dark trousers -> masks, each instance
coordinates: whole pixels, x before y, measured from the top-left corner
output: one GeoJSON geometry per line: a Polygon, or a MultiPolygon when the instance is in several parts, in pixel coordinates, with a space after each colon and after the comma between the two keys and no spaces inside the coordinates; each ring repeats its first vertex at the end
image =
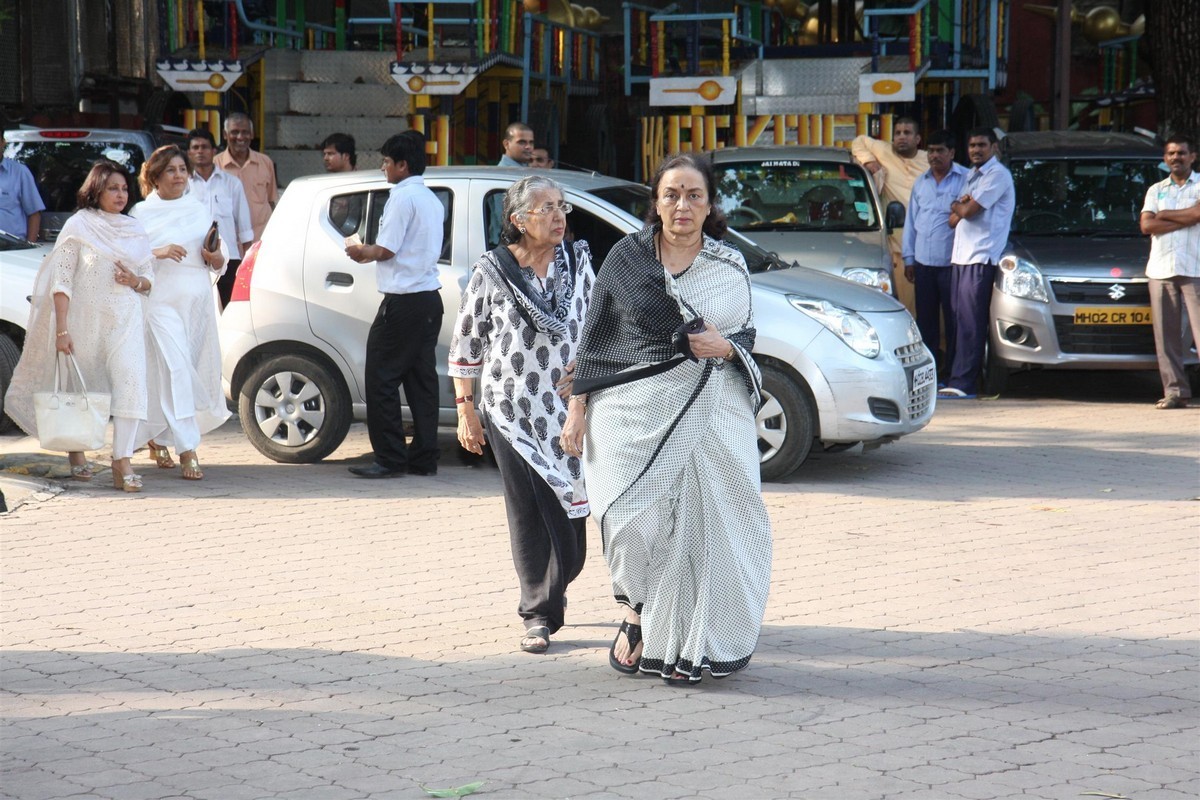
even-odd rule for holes
{"type": "Polygon", "coordinates": [[[1189,381],[1184,368],[1184,344],[1183,315],[1186,307],[1194,345],[1200,348],[1200,278],[1177,276],[1165,279],[1149,279],[1149,284],[1154,336],[1160,374],[1165,397],[1177,396],[1183,398],[1191,398],[1189,381]]]}
{"type": "Polygon", "coordinates": [[[990,303],[997,265],[984,263],[966,265],[954,264],[951,268],[951,299],[955,323],[955,337],[954,360],[946,387],[958,389],[969,394],[975,394],[978,388],[989,330],[990,303]]]}
{"type": "Polygon", "coordinates": [[[390,469],[412,468],[436,472],[439,451],[437,441],[439,403],[435,353],[444,308],[438,291],[427,291],[408,294],[388,294],[384,296],[367,338],[365,372],[368,433],[377,463],[390,469]],[[406,445],[399,391],[402,385],[413,419],[414,430],[411,451],[406,445]]]}
{"type": "Polygon", "coordinates": [[[225,273],[216,281],[216,286],[220,299],[220,306],[222,310],[229,303],[234,285],[236,281],[236,275],[242,259],[230,259],[225,273]]]}
{"type": "Polygon", "coordinates": [[[581,573],[586,557],[586,518],[570,519],[555,494],[544,480],[501,435],[492,433],[487,439],[496,459],[504,488],[506,510],[509,524],[512,555],[521,590],[518,612],[527,628],[546,625],[553,635],[564,625],[564,596],[567,586],[581,573]]]}
{"type": "Polygon", "coordinates": [[[918,263],[913,263],[916,321],[924,343],[934,353],[938,375],[945,375],[951,370],[956,346],[956,330],[952,300],[951,287],[953,266],[930,266],[918,263]],[[946,345],[944,352],[941,346],[943,325],[946,345]]]}

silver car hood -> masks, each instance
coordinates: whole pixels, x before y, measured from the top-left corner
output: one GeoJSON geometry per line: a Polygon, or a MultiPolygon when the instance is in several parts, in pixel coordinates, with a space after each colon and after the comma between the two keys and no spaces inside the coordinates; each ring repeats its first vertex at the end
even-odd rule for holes
{"type": "Polygon", "coordinates": [[[798,266],[792,268],[758,273],[751,276],[752,283],[757,288],[783,294],[794,294],[823,299],[848,309],[860,312],[887,312],[903,310],[904,306],[895,299],[874,288],[869,287],[813,269],[798,266]]]}
{"type": "Polygon", "coordinates": [[[880,231],[847,232],[825,231],[759,231],[749,228],[741,232],[763,248],[776,253],[787,263],[797,262],[803,266],[838,274],[844,269],[859,267],[878,269],[881,265],[881,249],[883,241],[880,231]]]}
{"type": "Polygon", "coordinates": [[[1046,277],[1088,277],[1100,279],[1144,277],[1146,264],[1149,254],[1149,237],[1091,237],[1072,235],[1068,236],[1015,236],[1010,238],[1008,251],[1034,264],[1046,277]]]}

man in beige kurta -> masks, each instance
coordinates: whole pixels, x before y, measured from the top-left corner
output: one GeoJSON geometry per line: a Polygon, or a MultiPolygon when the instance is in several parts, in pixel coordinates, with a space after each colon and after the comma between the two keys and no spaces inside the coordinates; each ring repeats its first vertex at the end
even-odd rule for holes
{"type": "MultiPolygon", "coordinates": [[[[852,141],[851,150],[854,158],[872,174],[877,188],[885,205],[893,201],[899,201],[907,211],[914,182],[930,168],[925,151],[918,149],[921,139],[916,121],[903,116],[894,123],[891,144],[866,136],[858,136],[852,141]]],[[[909,309],[911,314],[916,312],[912,284],[904,278],[903,262],[900,257],[902,229],[896,229],[889,238],[894,265],[893,281],[899,298],[909,309]]]]}

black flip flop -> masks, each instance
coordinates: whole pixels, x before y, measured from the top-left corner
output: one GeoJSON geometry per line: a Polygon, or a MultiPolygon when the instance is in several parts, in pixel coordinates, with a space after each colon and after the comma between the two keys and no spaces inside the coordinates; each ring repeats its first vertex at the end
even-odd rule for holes
{"type": "Polygon", "coordinates": [[[544,626],[534,626],[526,629],[521,641],[520,648],[523,652],[538,654],[542,654],[548,651],[550,640],[550,633],[548,627],[544,626]],[[524,640],[530,638],[541,639],[544,643],[525,644],[524,640]]]}
{"type": "Polygon", "coordinates": [[[623,674],[635,674],[639,671],[637,665],[624,665],[615,657],[615,647],[620,636],[625,633],[631,653],[642,640],[642,629],[640,624],[630,622],[626,620],[621,623],[619,630],[611,645],[608,658],[610,666],[615,670],[623,674]]]}

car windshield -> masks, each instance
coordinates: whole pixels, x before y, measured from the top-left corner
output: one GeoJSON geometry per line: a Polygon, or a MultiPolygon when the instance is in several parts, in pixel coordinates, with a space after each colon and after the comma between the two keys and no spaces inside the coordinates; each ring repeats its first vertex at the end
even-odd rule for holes
{"type": "Polygon", "coordinates": [[[1150,159],[1025,159],[1010,161],[1018,205],[1012,223],[1012,234],[1042,236],[1091,234],[1113,236],[1141,236],[1139,217],[1148,187],[1164,178],[1161,161],[1150,159]]]}
{"type": "Polygon", "coordinates": [[[716,163],[718,205],[728,218],[731,226],[752,236],[757,231],[793,231],[808,230],[864,231],[878,229],[876,210],[867,184],[868,176],[860,166],[847,163],[777,159],[776,160],[716,163]]]}
{"type": "MultiPolygon", "coordinates": [[[[134,143],[66,140],[60,141],[7,142],[6,155],[30,168],[48,212],[72,212],[77,206],[76,195],[95,161],[105,157],[123,166],[131,176],[136,176],[144,159],[141,148],[134,143]]],[[[137,195],[136,179],[131,181],[131,195],[137,195]]],[[[136,202],[141,196],[133,196],[130,203],[136,202]]]]}

